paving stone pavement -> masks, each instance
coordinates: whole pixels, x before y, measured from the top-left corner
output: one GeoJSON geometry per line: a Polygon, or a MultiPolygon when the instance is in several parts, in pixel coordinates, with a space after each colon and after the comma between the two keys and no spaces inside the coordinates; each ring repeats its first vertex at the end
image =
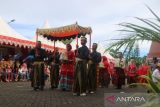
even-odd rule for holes
{"type": "Polygon", "coordinates": [[[131,92],[142,92],[146,91],[145,89],[141,87],[133,88],[124,88],[120,90],[113,89],[115,88],[111,86],[108,88],[98,88],[96,93],[92,94],[88,94],[86,97],[74,96],[73,97],[72,92],[63,92],[57,89],[51,90],[49,87],[49,83],[46,84],[44,91],[33,91],[33,90],[30,86],[30,82],[12,82],[8,83],[0,83],[0,107],[104,107],[104,93],[108,93],[131,92]]]}

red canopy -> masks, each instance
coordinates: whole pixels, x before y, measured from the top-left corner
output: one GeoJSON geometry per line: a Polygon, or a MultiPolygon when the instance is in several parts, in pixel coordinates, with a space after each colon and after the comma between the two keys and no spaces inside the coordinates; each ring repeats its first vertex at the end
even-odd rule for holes
{"type": "MultiPolygon", "coordinates": [[[[4,44],[14,45],[16,48],[17,46],[21,47],[34,48],[36,44],[36,42],[24,40],[19,39],[10,37],[8,36],[4,36],[0,35],[0,44],[6,43],[4,44]]],[[[45,50],[49,51],[53,51],[53,48],[55,47],[46,44],[42,44],[42,46],[45,50]]],[[[62,52],[65,50],[65,49],[57,47],[61,53],[62,52]]]]}
{"type": "Polygon", "coordinates": [[[64,40],[74,38],[78,36],[78,37],[85,36],[87,34],[91,34],[92,30],[91,31],[91,27],[85,27],[79,26],[77,23],[75,24],[70,25],[57,28],[41,29],[37,29],[36,33],[38,34],[36,35],[41,35],[47,38],[48,39],[53,41],[53,40],[57,41],[55,40],[64,40]]]}
{"type": "Polygon", "coordinates": [[[17,46],[21,47],[21,46],[25,47],[32,48],[35,46],[35,43],[31,41],[27,40],[25,40],[14,38],[13,37],[0,35],[0,44],[4,44],[3,43],[17,46]]]}

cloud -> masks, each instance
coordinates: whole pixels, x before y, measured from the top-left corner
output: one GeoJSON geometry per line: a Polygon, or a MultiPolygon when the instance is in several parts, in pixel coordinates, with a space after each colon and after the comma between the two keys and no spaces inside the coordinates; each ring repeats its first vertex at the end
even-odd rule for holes
{"type": "Polygon", "coordinates": [[[77,20],[79,25],[86,26],[91,26],[93,30],[93,35],[92,33],[93,41],[94,42],[101,42],[108,39],[115,38],[120,36],[120,33],[115,31],[120,29],[121,28],[115,24],[117,24],[123,22],[131,22],[136,23],[140,23],[131,17],[135,17],[152,18],[153,16],[145,6],[145,4],[149,5],[158,15],[160,15],[159,10],[160,10],[160,6],[159,5],[160,1],[158,0],[3,0],[0,4],[0,12],[2,17],[8,21],[12,19],[16,19],[15,23],[11,23],[11,26],[16,30],[27,37],[30,38],[34,36],[36,28],[41,27],[46,19],[48,20],[51,26],[56,27],[75,23],[77,20]]]}

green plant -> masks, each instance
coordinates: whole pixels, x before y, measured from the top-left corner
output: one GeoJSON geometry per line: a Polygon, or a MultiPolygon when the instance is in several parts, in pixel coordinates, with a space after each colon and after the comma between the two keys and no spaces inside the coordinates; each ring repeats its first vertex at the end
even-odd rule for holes
{"type": "Polygon", "coordinates": [[[149,73],[146,77],[146,75],[139,76],[138,78],[142,78],[146,80],[148,82],[146,83],[139,83],[129,84],[132,85],[137,85],[142,86],[149,90],[151,95],[149,99],[146,103],[136,107],[152,107],[154,104],[154,107],[159,107],[160,103],[160,79],[159,81],[156,85],[152,80],[152,74],[150,70],[149,73]]]}
{"type": "Polygon", "coordinates": [[[158,17],[147,5],[147,9],[148,8],[155,18],[154,20],[149,19],[145,19],[136,17],[136,19],[143,23],[143,24],[147,25],[147,27],[145,26],[141,26],[137,24],[129,23],[120,23],[119,25],[123,27],[124,29],[118,31],[125,32],[127,36],[121,39],[119,39],[116,41],[112,42],[108,48],[107,47],[106,51],[109,51],[113,49],[116,51],[122,50],[123,48],[123,52],[124,54],[127,50],[127,54],[130,55],[131,53],[131,49],[132,51],[134,46],[137,42],[142,41],[142,42],[145,41],[151,41],[160,42],[160,17],[158,17]]]}
{"type": "MultiPolygon", "coordinates": [[[[155,18],[151,20],[152,19],[145,19],[136,17],[136,19],[145,24],[145,26],[137,25],[139,24],[127,23],[120,23],[119,25],[123,27],[124,29],[118,31],[125,32],[127,36],[121,39],[116,39],[119,41],[116,41],[112,42],[108,48],[107,47],[106,51],[109,51],[113,49],[116,51],[122,50],[123,48],[123,54],[126,53],[127,53],[127,57],[129,56],[134,48],[135,44],[140,41],[152,41],[160,43],[160,17],[156,15],[154,11],[152,11],[152,9],[147,6],[147,7],[151,13],[152,13],[155,18]]],[[[146,88],[151,91],[151,94],[155,94],[153,95],[160,97],[160,80],[156,85],[152,80],[151,72],[149,72],[149,74],[147,76],[143,75],[138,78],[142,78],[146,79],[147,83],[135,83],[137,84],[136,85],[140,85],[145,87],[146,88]]],[[[150,101],[140,106],[141,107],[150,107],[154,105],[155,107],[159,107],[160,103],[160,100],[155,97],[154,98],[152,97],[150,101]]],[[[135,85],[135,84],[131,84],[131,85],[135,85]]]]}

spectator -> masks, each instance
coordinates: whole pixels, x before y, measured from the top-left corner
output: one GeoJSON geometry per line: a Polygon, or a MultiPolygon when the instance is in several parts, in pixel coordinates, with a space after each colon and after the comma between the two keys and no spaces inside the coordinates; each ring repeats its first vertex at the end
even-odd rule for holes
{"type": "Polygon", "coordinates": [[[10,65],[7,65],[6,72],[7,76],[6,74],[6,78],[7,82],[11,82],[13,78],[12,71],[12,69],[10,65]]]}
{"type": "Polygon", "coordinates": [[[152,77],[153,82],[157,84],[159,82],[160,78],[160,62],[159,64],[158,62],[157,67],[153,72],[152,77]]]}

